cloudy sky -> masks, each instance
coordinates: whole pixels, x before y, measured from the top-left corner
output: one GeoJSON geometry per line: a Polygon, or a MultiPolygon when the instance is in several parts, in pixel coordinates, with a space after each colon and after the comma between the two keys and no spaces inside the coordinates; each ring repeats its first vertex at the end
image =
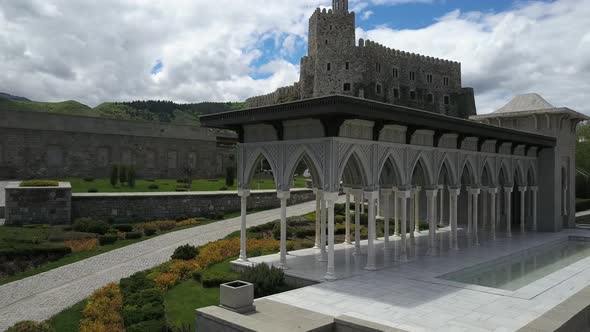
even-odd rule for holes
{"type": "MultiPolygon", "coordinates": [[[[102,102],[138,99],[166,99],[181,102],[214,101],[239,101],[253,95],[266,93],[298,80],[299,58],[306,53],[307,20],[314,8],[332,5],[329,0],[54,0],[0,0],[0,91],[43,101],[77,100],[92,106],[102,102]]],[[[357,15],[357,38],[370,39],[394,48],[462,62],[464,86],[475,87],[479,113],[487,113],[505,104],[513,94],[538,92],[556,106],[565,106],[590,114],[590,0],[531,1],[493,0],[349,0],[357,15]]]]}

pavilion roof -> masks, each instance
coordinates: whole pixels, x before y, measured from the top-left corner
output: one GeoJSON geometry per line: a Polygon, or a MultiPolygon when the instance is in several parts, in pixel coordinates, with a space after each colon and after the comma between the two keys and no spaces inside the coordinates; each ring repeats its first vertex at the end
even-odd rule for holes
{"type": "MultiPolygon", "coordinates": [[[[478,137],[482,139],[516,143],[530,146],[547,147],[554,147],[557,141],[554,137],[505,128],[412,108],[378,102],[366,99],[340,95],[327,96],[267,106],[226,112],[201,116],[200,121],[202,126],[240,131],[244,125],[265,123],[273,125],[284,121],[309,118],[321,119],[325,127],[336,124],[342,124],[344,120],[358,119],[374,121],[377,128],[381,128],[385,125],[401,125],[416,130],[424,129],[432,130],[438,135],[455,133],[465,137],[478,137]]],[[[337,136],[337,131],[326,130],[329,136],[337,136]]]]}

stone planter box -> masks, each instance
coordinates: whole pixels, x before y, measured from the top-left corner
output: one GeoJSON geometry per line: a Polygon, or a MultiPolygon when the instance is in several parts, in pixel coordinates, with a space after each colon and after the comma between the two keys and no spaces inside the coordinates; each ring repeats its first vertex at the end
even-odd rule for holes
{"type": "Polygon", "coordinates": [[[220,285],[220,305],[224,308],[241,314],[255,311],[255,306],[253,305],[254,297],[254,288],[253,284],[242,281],[234,281],[220,285]]]}
{"type": "Polygon", "coordinates": [[[60,182],[58,187],[19,187],[20,182],[10,182],[5,189],[6,196],[5,213],[5,225],[53,224],[71,224],[71,187],[70,183],[64,182],[60,182]]]}

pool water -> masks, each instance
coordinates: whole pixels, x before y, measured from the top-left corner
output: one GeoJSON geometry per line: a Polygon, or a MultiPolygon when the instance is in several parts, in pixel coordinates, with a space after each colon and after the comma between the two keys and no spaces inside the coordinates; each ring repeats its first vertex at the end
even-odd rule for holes
{"type": "Polygon", "coordinates": [[[552,243],[538,247],[472,267],[447,274],[437,278],[458,282],[513,291],[518,289],[574,263],[590,256],[590,241],[571,239],[552,243]]]}

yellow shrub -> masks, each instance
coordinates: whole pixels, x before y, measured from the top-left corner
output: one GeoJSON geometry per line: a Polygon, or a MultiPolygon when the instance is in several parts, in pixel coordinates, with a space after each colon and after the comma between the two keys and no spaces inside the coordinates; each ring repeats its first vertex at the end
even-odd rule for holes
{"type": "Polygon", "coordinates": [[[80,332],[124,332],[125,330],[121,314],[122,308],[122,298],[118,284],[111,283],[93,293],[83,311],[83,318],[80,322],[80,332]]]}
{"type": "Polygon", "coordinates": [[[200,268],[200,267],[195,260],[187,260],[189,261],[181,260],[174,260],[170,266],[167,272],[170,273],[176,274],[180,280],[184,280],[188,278],[192,272],[200,268]]]}
{"type": "Polygon", "coordinates": [[[158,285],[160,289],[164,291],[177,284],[180,280],[179,276],[177,274],[169,272],[165,272],[157,276],[155,279],[156,284],[158,285]]]}
{"type": "Polygon", "coordinates": [[[135,226],[136,229],[142,231],[146,228],[150,227],[159,229],[161,231],[168,231],[173,229],[177,226],[175,221],[154,221],[152,222],[148,222],[139,224],[135,226]]]}
{"type": "Polygon", "coordinates": [[[64,240],[64,245],[70,248],[74,253],[94,249],[98,244],[98,240],[95,238],[91,239],[68,240],[64,240]]]}

